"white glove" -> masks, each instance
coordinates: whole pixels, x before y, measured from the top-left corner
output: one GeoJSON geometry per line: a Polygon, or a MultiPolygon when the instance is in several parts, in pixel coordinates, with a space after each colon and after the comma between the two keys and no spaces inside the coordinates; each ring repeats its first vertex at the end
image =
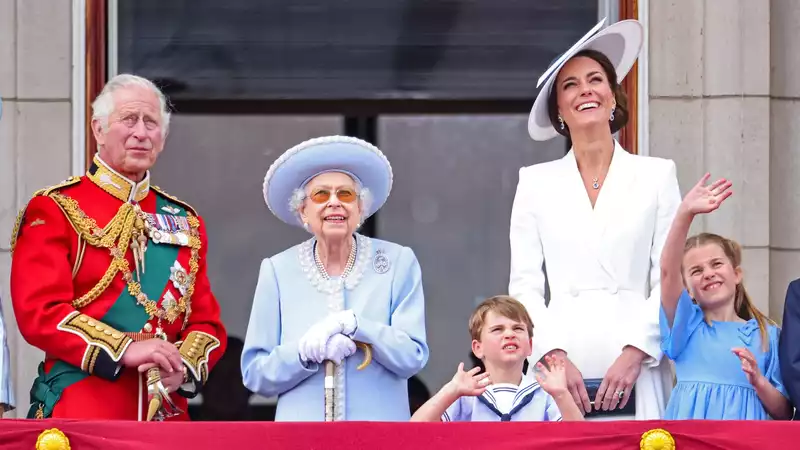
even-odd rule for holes
{"type": "Polygon", "coordinates": [[[342,328],[341,333],[348,337],[352,337],[356,330],[357,326],[357,321],[355,316],[352,310],[345,310],[340,312],[332,314],[329,318],[341,324],[342,328]]]}
{"type": "Polygon", "coordinates": [[[299,356],[303,362],[313,361],[318,364],[322,362],[325,358],[326,348],[328,340],[334,335],[340,333],[351,334],[355,331],[356,325],[356,320],[354,314],[351,310],[347,310],[336,313],[330,315],[313,325],[300,340],[299,345],[299,356]]]}
{"type": "Polygon", "coordinates": [[[339,333],[332,336],[327,343],[324,359],[332,361],[337,365],[341,364],[344,359],[354,354],[356,350],[356,344],[352,339],[340,333],[339,333]]]}

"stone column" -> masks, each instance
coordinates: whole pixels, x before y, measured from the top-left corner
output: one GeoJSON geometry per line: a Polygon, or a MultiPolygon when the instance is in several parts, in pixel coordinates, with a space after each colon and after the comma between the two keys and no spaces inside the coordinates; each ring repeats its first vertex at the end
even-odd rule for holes
{"type": "Polygon", "coordinates": [[[713,178],[724,177],[732,180],[734,195],[717,211],[696,221],[691,232],[710,231],[738,241],[742,246],[746,286],[757,306],[774,318],[779,311],[770,310],[770,100],[770,2],[766,0],[713,0],[667,1],[649,1],[650,41],[650,155],[675,159],[682,193],[686,193],[707,170],[713,178]]]}
{"type": "MultiPolygon", "coordinates": [[[[0,95],[3,101],[3,116],[0,120],[0,290],[5,321],[8,331],[17,406],[16,417],[24,417],[28,410],[30,386],[43,353],[28,345],[19,334],[11,303],[8,280],[11,257],[9,250],[10,237],[17,212],[37,189],[57,183],[70,175],[71,147],[71,2],[66,0],[50,1],[0,0],[0,95]]],[[[6,417],[15,417],[14,411],[6,417]]]]}
{"type": "Polygon", "coordinates": [[[795,0],[771,0],[771,57],[772,71],[770,92],[771,96],[770,161],[771,176],[769,185],[770,189],[770,297],[771,317],[781,319],[788,282],[800,278],[800,184],[800,97],[800,55],[798,51],[797,38],[800,34],[800,3],[795,0]]]}

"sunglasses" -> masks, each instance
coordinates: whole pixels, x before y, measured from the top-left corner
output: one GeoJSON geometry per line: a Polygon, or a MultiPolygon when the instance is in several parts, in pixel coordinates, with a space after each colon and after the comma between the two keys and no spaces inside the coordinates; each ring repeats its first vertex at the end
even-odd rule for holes
{"type": "MultiPolygon", "coordinates": [[[[327,202],[331,197],[331,190],[327,189],[318,189],[311,192],[310,198],[314,203],[321,204],[327,202]]],[[[343,188],[336,191],[335,194],[339,201],[346,203],[351,203],[355,201],[357,197],[354,190],[347,188],[343,188]]]]}

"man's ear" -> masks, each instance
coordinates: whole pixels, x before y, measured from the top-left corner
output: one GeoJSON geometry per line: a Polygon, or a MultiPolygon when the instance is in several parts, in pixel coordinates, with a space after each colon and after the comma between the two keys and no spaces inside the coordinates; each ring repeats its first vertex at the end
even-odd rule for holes
{"type": "Polygon", "coordinates": [[[99,147],[100,146],[104,145],[105,141],[105,131],[103,130],[103,126],[101,122],[96,119],[92,119],[91,123],[91,127],[93,135],[99,147]]]}

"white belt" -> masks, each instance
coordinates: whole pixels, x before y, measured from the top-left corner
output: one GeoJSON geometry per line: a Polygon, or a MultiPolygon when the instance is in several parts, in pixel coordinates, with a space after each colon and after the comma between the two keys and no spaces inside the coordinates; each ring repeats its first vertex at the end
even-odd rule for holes
{"type": "Polygon", "coordinates": [[[571,287],[567,290],[563,289],[559,290],[558,292],[575,297],[579,296],[581,292],[598,291],[604,291],[609,293],[615,295],[621,291],[625,291],[642,295],[642,292],[633,289],[629,289],[624,287],[620,287],[616,285],[610,285],[612,286],[594,287],[571,287]]]}

